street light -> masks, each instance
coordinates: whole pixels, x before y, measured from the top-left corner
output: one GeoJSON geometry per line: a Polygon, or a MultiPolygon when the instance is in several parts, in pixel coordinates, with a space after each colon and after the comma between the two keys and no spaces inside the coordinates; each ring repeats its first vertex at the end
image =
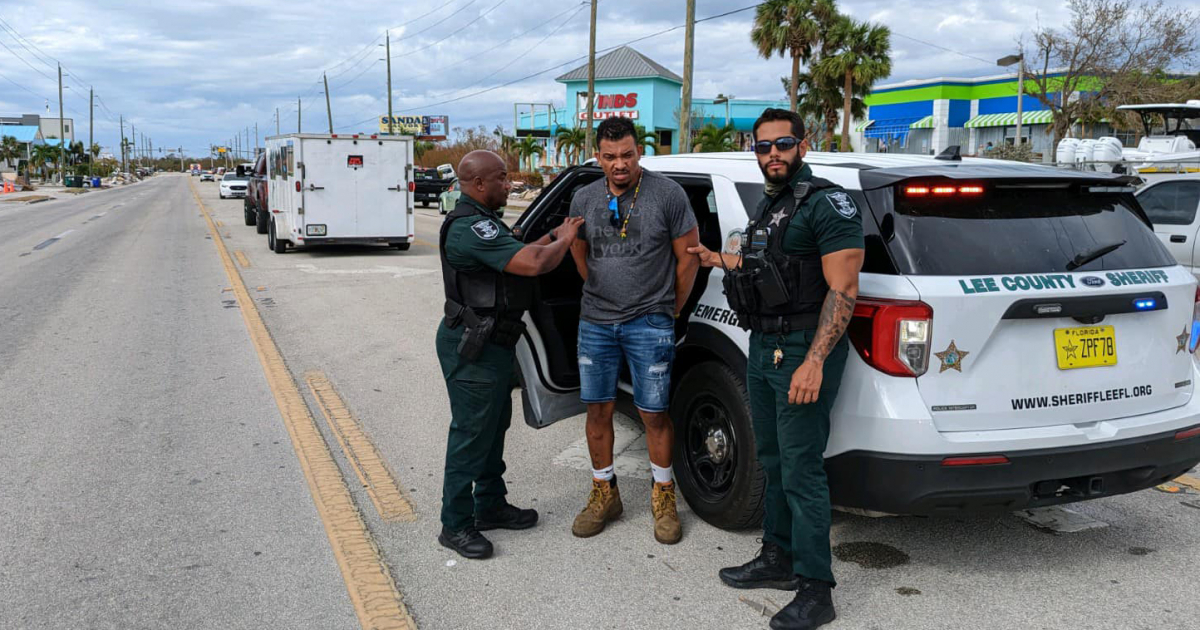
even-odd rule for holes
{"type": "Polygon", "coordinates": [[[1019,147],[1022,141],[1023,99],[1023,54],[1009,55],[997,60],[997,65],[1001,67],[1008,67],[1015,64],[1019,64],[1018,75],[1018,95],[1017,108],[1016,131],[1016,139],[1015,144],[1019,147]]]}
{"type": "Polygon", "coordinates": [[[730,102],[732,98],[736,98],[732,95],[727,96],[719,96],[713,99],[712,103],[715,105],[724,103],[726,107],[725,126],[727,127],[730,123],[731,118],[730,113],[730,102]]]}

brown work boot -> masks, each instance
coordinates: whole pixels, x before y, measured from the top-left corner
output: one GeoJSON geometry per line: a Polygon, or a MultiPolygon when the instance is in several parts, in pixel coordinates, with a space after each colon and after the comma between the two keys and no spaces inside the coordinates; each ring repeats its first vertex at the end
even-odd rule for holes
{"type": "Polygon", "coordinates": [[[657,541],[664,544],[674,544],[680,541],[682,537],[681,526],[677,512],[675,487],[674,482],[664,483],[655,482],[653,486],[651,504],[654,521],[654,533],[657,541]]]}
{"type": "Polygon", "coordinates": [[[623,508],[615,478],[611,481],[598,480],[593,477],[593,487],[590,493],[587,505],[576,518],[573,524],[572,532],[576,537],[585,538],[597,535],[604,530],[607,522],[614,520],[622,514],[623,508]]]}

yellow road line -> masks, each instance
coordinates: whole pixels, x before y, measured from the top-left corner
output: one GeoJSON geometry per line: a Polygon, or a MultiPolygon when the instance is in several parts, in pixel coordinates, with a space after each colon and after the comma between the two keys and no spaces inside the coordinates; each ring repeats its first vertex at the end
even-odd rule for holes
{"type": "Polygon", "coordinates": [[[234,255],[238,262],[243,268],[247,268],[252,267],[245,253],[240,250],[234,251],[234,255]]]}
{"type": "Polygon", "coordinates": [[[1187,487],[1193,490],[1200,491],[1200,479],[1184,474],[1172,481],[1177,484],[1187,487]]]}
{"type": "MultiPolygon", "coordinates": [[[[374,630],[413,630],[417,625],[408,612],[389,569],[355,504],[343,477],[301,393],[263,321],[223,241],[214,239],[221,261],[231,282],[252,342],[256,350],[297,456],[362,628],[374,630]]],[[[216,225],[190,179],[189,186],[212,235],[217,236],[216,225]]]]}
{"type": "Polygon", "coordinates": [[[216,226],[219,227],[224,227],[224,223],[222,221],[218,220],[216,222],[216,226]]]}
{"type": "Polygon", "coordinates": [[[305,378],[324,416],[382,519],[386,521],[400,521],[411,522],[416,520],[413,505],[398,483],[395,476],[357,419],[352,414],[325,375],[320,372],[309,372],[305,378]]]}

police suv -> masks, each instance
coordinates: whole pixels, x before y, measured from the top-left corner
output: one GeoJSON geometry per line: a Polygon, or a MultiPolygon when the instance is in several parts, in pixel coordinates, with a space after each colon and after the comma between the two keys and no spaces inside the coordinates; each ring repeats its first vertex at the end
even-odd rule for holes
{"type": "MultiPolygon", "coordinates": [[[[866,249],[859,301],[847,333],[852,347],[835,408],[826,458],[833,503],[840,506],[894,514],[946,515],[1051,505],[1135,491],[1172,479],[1200,462],[1200,397],[1194,397],[1197,283],[1156,238],[1127,177],[989,160],[876,154],[808,154],[814,175],[845,187],[863,219],[866,249]]],[[[671,411],[676,433],[674,465],[680,487],[693,510],[715,526],[738,529],[758,522],[765,483],[756,461],[745,384],[747,335],[726,302],[720,268],[701,270],[679,326],[671,411]]],[[[576,347],[582,283],[569,257],[556,271],[539,278],[537,306],[525,316],[528,330],[517,347],[526,423],[538,428],[581,412],[576,347]]],[[[742,233],[763,194],[763,179],[753,153],[646,157],[641,165],[672,177],[687,193],[706,247],[740,252],[742,233]]],[[[587,165],[567,170],[551,184],[516,223],[524,241],[536,240],[562,221],[578,188],[603,176],[598,167],[587,165]]]]}

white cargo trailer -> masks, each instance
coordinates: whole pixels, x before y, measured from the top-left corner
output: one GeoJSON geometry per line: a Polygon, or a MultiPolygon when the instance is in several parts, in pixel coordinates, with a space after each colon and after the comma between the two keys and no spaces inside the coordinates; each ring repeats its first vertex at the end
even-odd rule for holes
{"type": "Polygon", "coordinates": [[[324,244],[383,244],[407,251],[416,236],[413,197],[413,138],[406,136],[391,136],[300,133],[267,137],[267,198],[270,217],[267,245],[277,253],[284,253],[288,248],[324,244]]]}

